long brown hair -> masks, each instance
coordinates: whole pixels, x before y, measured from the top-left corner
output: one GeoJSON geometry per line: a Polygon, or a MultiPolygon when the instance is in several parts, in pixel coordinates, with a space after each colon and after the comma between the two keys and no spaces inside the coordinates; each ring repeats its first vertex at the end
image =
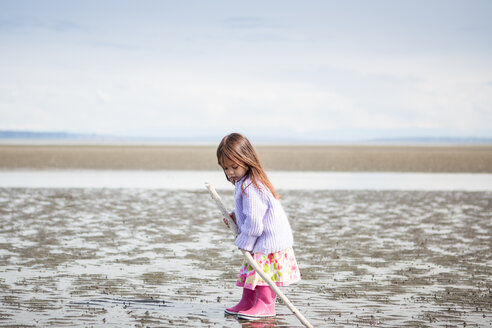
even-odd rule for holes
{"type": "MultiPolygon", "coordinates": [[[[272,185],[262,167],[258,156],[255,150],[247,138],[238,133],[231,133],[222,139],[217,149],[217,154],[218,164],[222,167],[224,167],[224,161],[226,158],[238,165],[247,168],[247,172],[246,174],[251,180],[255,187],[261,189],[260,183],[267,187],[271,192],[275,198],[279,199],[279,196],[272,185]]],[[[244,193],[244,187],[242,184],[241,189],[244,193]]]]}

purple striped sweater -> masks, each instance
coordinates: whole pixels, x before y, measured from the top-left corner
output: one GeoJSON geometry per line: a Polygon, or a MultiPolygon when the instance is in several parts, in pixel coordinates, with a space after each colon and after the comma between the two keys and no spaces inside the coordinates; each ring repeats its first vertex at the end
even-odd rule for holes
{"type": "Polygon", "coordinates": [[[268,188],[262,184],[260,189],[256,188],[249,178],[243,177],[240,181],[236,182],[234,194],[235,202],[235,212],[239,234],[236,240],[236,244],[239,248],[256,253],[273,253],[293,246],[293,234],[286,214],[281,205],[279,200],[274,197],[268,188]],[[244,194],[240,189],[244,180],[244,194]]]}

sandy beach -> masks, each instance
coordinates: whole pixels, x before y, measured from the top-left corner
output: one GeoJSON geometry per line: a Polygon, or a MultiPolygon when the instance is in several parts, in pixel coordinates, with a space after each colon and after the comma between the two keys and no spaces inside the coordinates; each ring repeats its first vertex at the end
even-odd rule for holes
{"type": "MultiPolygon", "coordinates": [[[[444,145],[434,146],[360,145],[349,145],[297,146],[260,146],[256,147],[266,170],[307,171],[370,172],[451,172],[492,173],[492,145],[474,145],[458,146],[444,145]]],[[[0,169],[109,169],[118,170],[122,169],[161,170],[217,170],[217,166],[215,154],[216,146],[191,146],[187,145],[173,146],[134,146],[130,145],[120,146],[77,145],[57,146],[1,145],[0,150],[0,169]]]]}
{"type": "MultiPolygon", "coordinates": [[[[125,146],[95,145],[37,146],[1,145],[0,150],[0,170],[6,178],[10,174],[35,183],[53,174],[51,184],[27,187],[0,187],[0,327],[158,327],[291,328],[302,326],[285,306],[278,301],[276,318],[249,323],[224,314],[223,310],[238,300],[241,290],[234,286],[241,257],[230,234],[220,220],[220,213],[202,186],[204,176],[213,171],[224,181],[215,158],[215,146],[125,146]],[[83,183],[94,175],[102,181],[116,175],[116,180],[140,182],[147,173],[156,179],[158,188],[143,188],[138,183],[116,188],[86,186],[82,183],[56,188],[54,182],[76,175],[83,183]],[[179,174],[189,175],[200,184],[200,189],[172,187],[179,174]],[[169,174],[168,185],[155,174],[169,174]]],[[[283,203],[294,233],[294,247],[302,276],[302,281],[282,290],[315,327],[490,327],[492,320],[492,259],[491,242],[492,190],[470,191],[468,187],[432,190],[413,188],[409,182],[400,182],[401,189],[369,188],[358,190],[354,186],[339,190],[316,189],[316,184],[301,180],[302,188],[280,189],[283,203]]],[[[472,176],[480,179],[492,172],[492,146],[257,146],[265,168],[272,171],[271,178],[295,179],[296,174],[323,176],[331,185],[335,175],[385,176],[386,183],[403,178],[407,172],[416,172],[428,181],[438,176],[472,176]]],[[[229,209],[233,206],[232,184],[219,191],[229,209]]]]}
{"type": "MultiPolygon", "coordinates": [[[[207,192],[130,189],[0,189],[0,324],[9,327],[156,327],[293,328],[302,326],[285,306],[278,302],[277,317],[251,324],[223,314],[223,309],[236,303],[242,291],[234,284],[241,259],[230,234],[220,220],[220,214],[207,192]]],[[[302,274],[301,282],[281,289],[315,327],[489,327],[492,319],[491,276],[491,192],[305,191],[282,192],[284,207],[290,219],[294,233],[296,255],[302,274]]],[[[232,192],[220,192],[228,207],[233,205],[232,192]]]]}

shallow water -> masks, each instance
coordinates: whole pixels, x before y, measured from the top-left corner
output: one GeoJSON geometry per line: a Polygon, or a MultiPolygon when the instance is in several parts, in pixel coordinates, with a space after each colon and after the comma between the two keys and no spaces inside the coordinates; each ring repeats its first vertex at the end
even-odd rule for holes
{"type": "MultiPolygon", "coordinates": [[[[178,190],[203,190],[205,181],[217,187],[226,189],[232,187],[226,180],[223,173],[217,170],[213,171],[180,171],[166,170],[160,171],[138,170],[0,170],[0,187],[11,188],[132,188],[178,190]]],[[[492,174],[478,173],[418,173],[396,172],[323,172],[301,171],[271,171],[269,177],[276,188],[287,190],[405,190],[432,191],[448,191],[452,190],[467,191],[492,191],[492,174]]]]}
{"type": "MultiPolygon", "coordinates": [[[[219,219],[219,213],[206,191],[148,189],[0,188],[0,325],[51,326],[234,327],[301,327],[300,323],[283,304],[277,304],[277,318],[257,324],[242,322],[223,314],[224,308],[234,304],[242,291],[233,285],[241,259],[229,233],[219,219]]],[[[283,204],[290,218],[295,236],[295,249],[303,280],[297,284],[282,289],[286,295],[315,327],[373,326],[442,327],[492,327],[492,192],[428,191],[291,190],[281,192],[283,204]]],[[[230,190],[220,192],[226,203],[232,206],[232,196],[230,190]]]]}

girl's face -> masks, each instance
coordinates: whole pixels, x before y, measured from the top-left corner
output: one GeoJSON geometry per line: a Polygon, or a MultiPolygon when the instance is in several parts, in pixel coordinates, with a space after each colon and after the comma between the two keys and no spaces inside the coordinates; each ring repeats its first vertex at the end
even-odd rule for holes
{"type": "Polygon", "coordinates": [[[238,165],[237,163],[233,162],[227,158],[224,158],[223,163],[223,167],[222,167],[229,180],[232,180],[236,182],[240,180],[243,176],[244,177],[248,170],[246,167],[238,165]]]}

